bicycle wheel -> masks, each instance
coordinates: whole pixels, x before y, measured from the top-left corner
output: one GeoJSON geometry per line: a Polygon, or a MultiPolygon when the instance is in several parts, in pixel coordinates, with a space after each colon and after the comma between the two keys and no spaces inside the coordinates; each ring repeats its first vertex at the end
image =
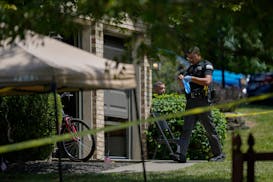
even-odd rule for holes
{"type": "Polygon", "coordinates": [[[77,132],[85,131],[90,129],[88,125],[84,123],[84,121],[77,119],[72,118],[70,121],[71,122],[69,126],[65,126],[65,125],[62,127],[61,134],[71,133],[75,136],[70,140],[62,142],[62,146],[69,159],[73,161],[88,161],[94,153],[95,149],[95,140],[94,135],[88,134],[83,136],[79,136],[78,137],[77,132]]]}

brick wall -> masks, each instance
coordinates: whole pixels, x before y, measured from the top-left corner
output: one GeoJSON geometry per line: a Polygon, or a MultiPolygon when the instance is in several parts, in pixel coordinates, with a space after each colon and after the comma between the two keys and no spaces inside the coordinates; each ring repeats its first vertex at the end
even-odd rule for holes
{"type": "MultiPolygon", "coordinates": [[[[93,124],[94,128],[103,128],[104,126],[104,94],[103,90],[97,90],[92,92],[93,103],[92,105],[93,111],[92,109],[93,117],[93,124]]],[[[95,159],[102,159],[104,158],[105,150],[105,141],[104,132],[100,132],[95,135],[96,141],[96,149],[95,153],[93,157],[95,159]]]]}
{"type": "MultiPolygon", "coordinates": [[[[140,89],[141,95],[140,99],[141,113],[141,117],[142,119],[146,119],[149,117],[150,113],[151,102],[152,96],[152,72],[150,68],[150,65],[146,57],[144,57],[143,62],[140,64],[141,74],[139,82],[141,85],[141,91],[140,89]]],[[[141,127],[142,142],[144,149],[144,156],[146,160],[147,158],[147,147],[146,136],[144,132],[142,132],[149,128],[147,123],[143,123],[141,127]]]]}
{"type": "MultiPolygon", "coordinates": [[[[145,56],[142,60],[138,60],[139,64],[139,71],[137,76],[138,80],[138,92],[137,96],[138,100],[140,116],[143,120],[150,116],[149,115],[150,111],[152,95],[152,74],[148,60],[145,56]]],[[[103,57],[103,36],[104,26],[106,29],[108,25],[104,25],[98,22],[96,23],[91,23],[91,25],[86,25],[83,31],[82,44],[82,48],[97,55],[98,56],[103,57]]],[[[97,90],[95,91],[91,91],[91,94],[85,94],[89,95],[90,103],[92,110],[84,108],[87,116],[91,114],[93,118],[90,118],[91,126],[94,128],[99,128],[104,127],[105,122],[104,119],[104,90],[97,90]]],[[[103,159],[105,151],[105,143],[104,132],[96,133],[96,150],[93,159],[103,159]]],[[[119,26],[130,31],[131,32],[135,30],[139,31],[143,31],[143,26],[132,26],[132,24],[127,22],[119,26]]],[[[147,152],[146,148],[146,137],[143,131],[147,129],[148,125],[144,123],[141,127],[142,135],[142,141],[144,148],[144,154],[148,153],[147,152]]],[[[134,147],[134,151],[140,151],[135,147],[139,147],[138,135],[134,135],[133,141],[134,147]]],[[[132,154],[133,159],[140,159],[138,154],[136,155],[132,154]]],[[[146,39],[142,36],[140,36],[138,42],[141,42],[141,40],[146,39]]],[[[137,50],[135,49],[133,54],[136,54],[137,50]]],[[[136,48],[139,46],[137,42],[136,48]]],[[[85,97],[83,102],[86,102],[85,97]]],[[[125,31],[124,34],[129,33],[125,31]]],[[[112,25],[110,28],[114,28],[112,25]]],[[[118,31],[118,27],[117,30],[112,31],[118,31]]]]}
{"type": "MultiPolygon", "coordinates": [[[[104,91],[102,90],[97,90],[92,92],[92,96],[93,102],[92,101],[93,124],[94,128],[100,128],[104,127],[104,91]]],[[[103,24],[101,23],[95,23],[91,25],[91,52],[97,55],[98,56],[103,57],[103,24]]],[[[96,134],[96,151],[93,157],[95,159],[102,159],[104,158],[105,148],[105,143],[104,132],[101,132],[96,134]]]]}

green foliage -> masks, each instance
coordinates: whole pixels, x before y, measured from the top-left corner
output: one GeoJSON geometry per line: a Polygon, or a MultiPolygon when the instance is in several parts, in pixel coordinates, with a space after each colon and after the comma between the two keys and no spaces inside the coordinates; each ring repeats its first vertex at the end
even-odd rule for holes
{"type": "MultiPolygon", "coordinates": [[[[163,114],[161,115],[166,114],[182,112],[185,110],[185,105],[186,103],[185,96],[181,94],[180,95],[176,94],[166,94],[164,95],[154,95],[152,102],[152,112],[163,114]]],[[[193,131],[189,148],[187,156],[191,159],[209,159],[212,155],[207,137],[206,138],[206,133],[202,125],[198,121],[193,131]]],[[[164,144],[160,144],[156,143],[155,139],[159,137],[159,130],[157,129],[155,124],[151,124],[147,133],[148,149],[149,153],[149,157],[153,157],[152,156],[156,147],[158,151],[156,157],[160,159],[169,159],[169,151],[164,144]]],[[[213,121],[216,127],[221,143],[223,144],[226,134],[226,120],[223,114],[217,108],[212,110],[213,121]]],[[[179,138],[182,127],[184,121],[183,118],[174,118],[167,121],[169,126],[176,138],[179,138]]],[[[167,133],[167,137],[170,138],[168,135],[167,133]]]]}
{"type": "MultiPolygon", "coordinates": [[[[3,146],[3,144],[15,143],[27,140],[38,138],[47,137],[51,135],[56,134],[55,113],[54,99],[53,94],[35,94],[37,95],[15,96],[8,96],[0,98],[0,123],[1,133],[0,142],[3,146]]],[[[10,161],[15,161],[17,160],[24,161],[48,158],[52,152],[54,145],[47,145],[39,147],[5,154],[5,157],[10,161]]],[[[58,108],[61,109],[61,102],[59,97],[58,100],[58,108]]],[[[61,110],[59,110],[58,120],[61,121],[61,110]]]]}
{"type": "Polygon", "coordinates": [[[180,65],[179,66],[179,61],[177,61],[176,55],[173,54],[175,53],[169,54],[164,54],[164,52],[160,51],[162,52],[158,52],[159,57],[153,62],[155,62],[160,64],[160,65],[159,69],[154,69],[152,73],[152,77],[154,82],[159,81],[163,81],[161,82],[165,83],[166,89],[166,93],[171,93],[176,92],[180,89],[178,84],[177,82],[178,68],[180,65]]]}
{"type": "MultiPolygon", "coordinates": [[[[150,41],[144,39],[140,44],[138,53],[142,56],[146,53],[152,62],[156,61],[158,48],[171,50],[180,55],[190,46],[197,45],[201,48],[202,55],[207,59],[214,63],[215,68],[219,68],[223,67],[227,70],[235,72],[240,72],[245,74],[263,71],[271,71],[273,67],[268,67],[267,64],[273,64],[273,58],[272,54],[273,50],[272,42],[273,38],[272,9],[271,2],[266,0],[254,1],[247,1],[243,0],[233,1],[210,1],[206,0],[200,1],[170,1],[132,0],[90,1],[45,0],[12,1],[2,0],[0,3],[0,22],[1,26],[0,33],[0,41],[10,37],[14,38],[19,35],[23,36],[25,30],[31,30],[44,35],[60,34],[64,37],[69,37],[82,29],[79,19],[91,19],[95,21],[103,19],[116,23],[120,23],[129,17],[135,22],[142,22],[147,25],[145,29],[146,36],[150,41]],[[238,70],[238,63],[241,65],[238,70]]],[[[136,40],[139,34],[132,34],[132,40],[136,40]]],[[[163,67],[166,61],[162,61],[163,67]]],[[[133,46],[136,42],[131,42],[133,46]]],[[[170,61],[176,62],[172,58],[170,61]]],[[[171,64],[166,64],[167,68],[171,64]]],[[[155,80],[163,79],[159,77],[155,80]]]]}

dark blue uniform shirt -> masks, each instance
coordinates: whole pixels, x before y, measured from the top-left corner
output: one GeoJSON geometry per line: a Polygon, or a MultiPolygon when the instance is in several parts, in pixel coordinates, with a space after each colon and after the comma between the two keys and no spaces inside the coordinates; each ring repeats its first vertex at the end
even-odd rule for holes
{"type": "MultiPolygon", "coordinates": [[[[197,77],[202,78],[204,78],[206,74],[207,75],[212,75],[213,71],[213,66],[210,61],[204,60],[203,60],[198,63],[190,66],[187,70],[185,76],[188,75],[197,77]]],[[[203,90],[203,88],[204,86],[191,82],[190,81],[190,86],[192,90],[196,90],[198,89],[203,90]]]]}

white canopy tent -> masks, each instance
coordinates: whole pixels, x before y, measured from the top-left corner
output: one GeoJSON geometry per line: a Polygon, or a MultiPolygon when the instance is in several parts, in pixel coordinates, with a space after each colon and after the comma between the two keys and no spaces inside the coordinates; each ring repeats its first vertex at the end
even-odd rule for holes
{"type": "Polygon", "coordinates": [[[131,89],[136,87],[135,72],[135,67],[131,64],[127,64],[119,63],[99,57],[95,55],[57,40],[45,36],[28,33],[24,41],[17,41],[13,44],[0,47],[0,95],[10,95],[19,93],[44,92],[50,91],[50,83],[54,82],[57,86],[57,90],[62,91],[69,91],[99,89],[131,89]]]}
{"type": "MultiPolygon", "coordinates": [[[[91,90],[96,89],[135,89],[136,88],[135,69],[134,65],[120,63],[102,58],[88,52],[49,37],[28,32],[24,40],[16,40],[12,45],[7,45],[7,40],[3,42],[4,46],[0,47],[0,95],[15,95],[36,93],[66,91],[91,90]]],[[[141,153],[143,164],[144,178],[146,182],[146,175],[144,162],[143,149],[141,144],[141,153]]],[[[60,181],[62,181],[61,167],[59,166],[60,181]]],[[[139,137],[141,137],[140,132],[140,125],[139,128],[139,137]]],[[[56,93],[55,95],[55,103],[56,101],[56,93]]],[[[56,115],[56,122],[57,120],[57,113],[56,115]]]]}

